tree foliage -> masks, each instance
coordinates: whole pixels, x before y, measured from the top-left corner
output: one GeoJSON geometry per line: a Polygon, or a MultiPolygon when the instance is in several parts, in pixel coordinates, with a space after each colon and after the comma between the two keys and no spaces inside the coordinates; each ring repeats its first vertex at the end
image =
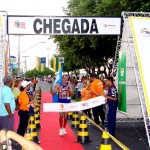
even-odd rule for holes
{"type": "MultiPolygon", "coordinates": [[[[109,60],[114,57],[115,53],[115,49],[117,41],[117,36],[84,36],[75,35],[67,36],[69,35],[64,35],[62,36],[54,36],[56,44],[57,43],[58,43],[60,55],[64,57],[65,57],[65,71],[71,71],[83,68],[89,73],[94,72],[95,72],[96,67],[98,70],[98,74],[102,73],[102,72],[106,74],[106,68],[108,68],[110,72],[108,73],[111,73],[111,69],[108,64],[108,60],[109,60]],[[105,67],[104,68],[103,72],[102,70],[100,70],[101,66],[105,67]]],[[[70,0],[66,9],[64,9],[66,15],[73,16],[121,16],[121,12],[124,11],[150,11],[150,1],[146,0],[132,0],[134,1],[126,0],[70,0]]]]}
{"type": "Polygon", "coordinates": [[[49,75],[54,76],[54,72],[48,68],[46,67],[44,71],[38,71],[35,69],[31,70],[26,72],[25,75],[27,78],[35,77],[39,77],[40,78],[44,76],[48,76],[49,75]]]}

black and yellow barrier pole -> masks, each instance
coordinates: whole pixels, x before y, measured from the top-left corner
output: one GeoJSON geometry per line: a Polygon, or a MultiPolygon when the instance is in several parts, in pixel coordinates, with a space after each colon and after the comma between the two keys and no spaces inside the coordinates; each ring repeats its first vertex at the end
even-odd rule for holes
{"type": "Polygon", "coordinates": [[[83,114],[82,116],[81,114],[80,121],[78,132],[78,135],[77,142],[79,142],[83,144],[86,144],[91,142],[89,139],[88,126],[87,128],[86,118],[83,114]]]}
{"type": "Polygon", "coordinates": [[[102,135],[102,139],[100,147],[100,150],[112,150],[112,149],[110,141],[110,137],[108,136],[108,132],[106,128],[105,127],[105,131],[103,131],[102,135]]]}
{"type": "Polygon", "coordinates": [[[110,132],[105,132],[106,131],[104,130],[92,120],[87,116],[85,114],[85,116],[89,121],[103,132],[104,132],[111,138],[114,142],[124,150],[130,150],[130,149],[117,139],[113,136],[110,134],[108,133],[110,132]]]}

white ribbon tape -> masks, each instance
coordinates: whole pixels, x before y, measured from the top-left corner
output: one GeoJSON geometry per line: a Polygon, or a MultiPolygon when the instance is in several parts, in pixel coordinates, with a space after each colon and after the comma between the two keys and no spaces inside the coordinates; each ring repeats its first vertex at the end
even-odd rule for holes
{"type": "Polygon", "coordinates": [[[68,112],[79,111],[91,108],[102,105],[103,104],[105,104],[105,98],[106,97],[101,96],[97,97],[84,101],[72,103],[43,103],[43,112],[68,112]]]}

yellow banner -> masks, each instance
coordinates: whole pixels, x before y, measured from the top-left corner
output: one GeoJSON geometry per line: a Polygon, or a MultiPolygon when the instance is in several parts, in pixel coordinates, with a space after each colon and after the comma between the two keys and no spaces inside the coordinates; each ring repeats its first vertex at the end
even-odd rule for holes
{"type": "Polygon", "coordinates": [[[39,61],[39,57],[36,56],[36,69],[38,72],[39,61]]]}
{"type": "Polygon", "coordinates": [[[45,63],[41,63],[41,71],[44,71],[45,65],[45,63]]]}
{"type": "Polygon", "coordinates": [[[54,57],[53,58],[53,69],[56,73],[56,59],[58,58],[54,57]]]}
{"type": "Polygon", "coordinates": [[[0,16],[0,30],[2,27],[2,16],[0,16]]]}
{"type": "Polygon", "coordinates": [[[142,17],[130,17],[130,21],[134,42],[136,53],[138,63],[141,79],[144,92],[145,99],[145,103],[147,108],[148,116],[150,117],[150,82],[150,72],[148,68],[149,68],[150,60],[150,25],[150,18],[142,17]]]}

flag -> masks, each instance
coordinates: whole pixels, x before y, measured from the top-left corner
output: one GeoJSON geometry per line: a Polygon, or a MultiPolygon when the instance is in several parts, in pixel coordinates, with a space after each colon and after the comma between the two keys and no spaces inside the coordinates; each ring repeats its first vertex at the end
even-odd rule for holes
{"type": "Polygon", "coordinates": [[[61,63],[64,63],[64,57],[58,57],[58,61],[61,63]]]}
{"type": "Polygon", "coordinates": [[[46,64],[46,57],[41,57],[43,58],[39,58],[41,59],[41,63],[42,63],[46,64]]]}
{"type": "Polygon", "coordinates": [[[64,57],[53,57],[53,70],[56,72],[60,71],[60,69],[61,69],[64,62],[64,57]]]}
{"type": "Polygon", "coordinates": [[[45,70],[46,62],[46,57],[42,57],[41,59],[40,57],[41,67],[41,71],[44,71],[45,70]]]}
{"type": "Polygon", "coordinates": [[[61,84],[62,82],[62,68],[61,68],[58,74],[57,75],[57,76],[54,83],[55,85],[56,83],[61,84]]]}
{"type": "Polygon", "coordinates": [[[37,59],[39,59],[36,55],[36,70],[38,71],[39,60],[37,59]]]}
{"type": "Polygon", "coordinates": [[[41,70],[41,59],[40,58],[36,56],[36,70],[39,71],[41,70]]]}
{"type": "Polygon", "coordinates": [[[41,71],[44,71],[45,69],[46,64],[45,63],[41,63],[41,71]]]}
{"type": "MultiPolygon", "coordinates": [[[[53,85],[52,90],[53,91],[57,83],[61,85],[62,83],[62,71],[63,73],[62,69],[62,67],[59,72],[60,73],[58,73],[53,85]]],[[[56,102],[54,103],[58,102],[58,93],[54,95],[53,96],[53,102],[56,102]]]]}
{"type": "Polygon", "coordinates": [[[53,57],[53,69],[56,73],[58,69],[57,70],[58,66],[57,57],[53,57]]]}

